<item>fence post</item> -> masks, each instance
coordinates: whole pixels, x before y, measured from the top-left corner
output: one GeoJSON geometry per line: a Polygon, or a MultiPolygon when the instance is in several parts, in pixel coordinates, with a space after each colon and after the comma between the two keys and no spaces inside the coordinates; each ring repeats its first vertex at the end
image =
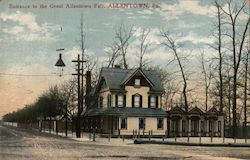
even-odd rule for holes
{"type": "Polygon", "coordinates": [[[95,143],[95,132],[93,132],[93,140],[95,143]]]}
{"type": "Polygon", "coordinates": [[[149,136],[148,134],[149,140],[150,142],[151,139],[151,134],[150,136],[151,133],[149,129],[149,136]]]}
{"type": "Polygon", "coordinates": [[[200,132],[199,140],[199,144],[201,144],[201,134],[200,132]]]}

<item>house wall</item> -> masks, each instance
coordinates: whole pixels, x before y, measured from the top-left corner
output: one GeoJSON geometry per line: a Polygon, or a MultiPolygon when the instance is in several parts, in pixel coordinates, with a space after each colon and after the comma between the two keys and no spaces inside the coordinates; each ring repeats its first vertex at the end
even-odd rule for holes
{"type": "MultiPolygon", "coordinates": [[[[148,108],[148,93],[150,90],[150,88],[148,87],[141,87],[137,88],[133,86],[126,86],[125,89],[127,91],[126,94],[126,107],[132,107],[132,95],[137,94],[137,93],[141,95],[142,95],[142,107],[144,108],[148,108]]],[[[107,91],[101,92],[100,95],[101,96],[103,97],[103,107],[106,108],[108,107],[108,95],[111,94],[112,107],[115,107],[115,102],[116,94],[118,93],[111,93],[108,89],[107,91]]],[[[158,108],[161,108],[161,96],[158,96],[158,108]]],[[[99,106],[99,103],[98,104],[99,106]]]]}
{"type": "MultiPolygon", "coordinates": [[[[157,117],[143,117],[141,118],[145,118],[145,129],[144,131],[145,135],[148,135],[148,132],[152,130],[153,131],[153,135],[165,135],[165,132],[167,128],[167,118],[164,118],[164,120],[163,129],[157,129],[157,117]]],[[[127,129],[121,129],[120,132],[121,135],[131,135],[133,134],[133,130],[138,132],[139,130],[139,118],[141,117],[127,117],[127,129]]],[[[119,130],[121,125],[121,120],[119,120],[119,130]]],[[[140,135],[142,135],[143,131],[144,130],[140,130],[140,135]]]]}
{"type": "Polygon", "coordinates": [[[133,86],[126,86],[125,89],[127,92],[126,97],[126,101],[127,107],[132,107],[132,95],[136,94],[140,94],[142,97],[142,108],[148,108],[148,93],[150,89],[149,87],[142,87],[136,88],[133,86]]]}

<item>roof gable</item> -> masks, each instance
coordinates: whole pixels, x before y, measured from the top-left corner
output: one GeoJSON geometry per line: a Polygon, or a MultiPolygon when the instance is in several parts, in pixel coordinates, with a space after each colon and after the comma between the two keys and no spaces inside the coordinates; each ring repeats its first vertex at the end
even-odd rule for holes
{"type": "Polygon", "coordinates": [[[196,106],[195,107],[190,109],[188,112],[190,114],[204,114],[204,113],[201,109],[196,106]]]}
{"type": "Polygon", "coordinates": [[[150,86],[153,86],[153,84],[147,77],[143,72],[141,69],[142,68],[138,68],[135,70],[130,70],[132,71],[128,73],[122,82],[122,85],[126,85],[133,77],[137,76],[141,76],[147,81],[150,86]]]}
{"type": "Polygon", "coordinates": [[[219,113],[219,111],[214,107],[213,107],[207,111],[207,114],[214,114],[218,115],[219,113]]]}
{"type": "MultiPolygon", "coordinates": [[[[106,79],[105,80],[107,87],[108,88],[111,90],[122,90],[123,86],[122,84],[134,74],[138,69],[131,69],[113,68],[109,68],[105,67],[101,69],[101,71],[97,85],[98,87],[100,84],[102,79],[106,79]]],[[[142,74],[143,74],[152,85],[151,87],[151,91],[164,93],[164,89],[162,84],[158,76],[153,72],[155,71],[147,70],[143,70],[143,72],[140,68],[142,74]]]]}
{"type": "Polygon", "coordinates": [[[173,108],[168,112],[171,114],[185,114],[185,112],[181,107],[177,106],[173,108]]]}

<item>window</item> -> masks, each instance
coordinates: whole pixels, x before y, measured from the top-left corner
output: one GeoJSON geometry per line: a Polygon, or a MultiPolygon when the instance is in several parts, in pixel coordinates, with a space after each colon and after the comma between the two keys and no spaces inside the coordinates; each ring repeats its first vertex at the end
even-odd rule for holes
{"type": "Polygon", "coordinates": [[[142,107],[142,96],[138,94],[134,94],[136,95],[132,95],[132,107],[142,107]]]}
{"type": "Polygon", "coordinates": [[[111,95],[109,94],[107,97],[108,101],[107,99],[107,106],[109,107],[113,106],[112,105],[111,95]]]}
{"type": "Polygon", "coordinates": [[[139,118],[139,129],[145,129],[145,118],[139,118]]]}
{"type": "Polygon", "coordinates": [[[158,118],[157,121],[157,129],[163,129],[163,125],[164,123],[163,118],[158,118]]]}
{"type": "Polygon", "coordinates": [[[101,95],[99,98],[99,107],[102,108],[103,106],[103,97],[101,95]]]}
{"type": "Polygon", "coordinates": [[[127,118],[122,117],[121,120],[121,127],[119,128],[123,129],[127,129],[127,118]]]}
{"type": "Polygon", "coordinates": [[[123,95],[118,95],[118,107],[123,107],[123,95]]]}
{"type": "Polygon", "coordinates": [[[135,79],[135,85],[136,87],[140,86],[140,79],[135,79]]]}
{"type": "Polygon", "coordinates": [[[134,105],[135,107],[139,107],[140,105],[140,96],[135,96],[134,99],[134,105]]]}
{"type": "Polygon", "coordinates": [[[156,97],[154,96],[150,96],[150,106],[151,108],[155,108],[156,106],[156,97]]]}

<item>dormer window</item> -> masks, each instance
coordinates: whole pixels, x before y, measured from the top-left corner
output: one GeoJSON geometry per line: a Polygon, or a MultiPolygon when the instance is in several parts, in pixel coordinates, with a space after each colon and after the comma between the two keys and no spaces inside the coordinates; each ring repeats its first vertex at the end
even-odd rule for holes
{"type": "Polygon", "coordinates": [[[135,79],[135,85],[134,83],[135,87],[140,87],[140,79],[135,79]]]}

